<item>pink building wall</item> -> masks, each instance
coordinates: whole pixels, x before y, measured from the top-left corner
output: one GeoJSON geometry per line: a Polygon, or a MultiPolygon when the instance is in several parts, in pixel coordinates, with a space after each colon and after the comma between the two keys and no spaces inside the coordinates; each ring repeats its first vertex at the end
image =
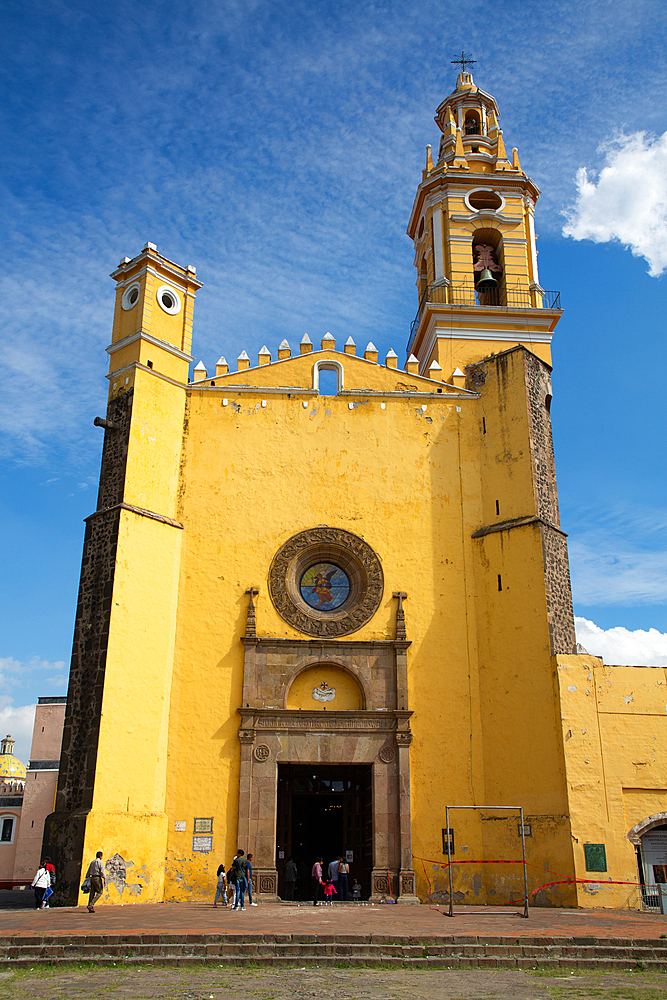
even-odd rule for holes
{"type": "Polygon", "coordinates": [[[56,790],[66,704],[66,697],[39,697],[36,708],[29,766],[27,770],[18,840],[16,846],[13,870],[13,880],[25,878],[30,882],[39,866],[45,817],[53,811],[56,790]]]}

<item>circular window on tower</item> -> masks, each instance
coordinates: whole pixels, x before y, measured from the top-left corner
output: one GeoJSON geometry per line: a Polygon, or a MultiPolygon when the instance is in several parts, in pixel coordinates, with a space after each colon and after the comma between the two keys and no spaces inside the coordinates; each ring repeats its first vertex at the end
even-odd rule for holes
{"type": "Polygon", "coordinates": [[[169,314],[174,315],[180,311],[181,307],[181,298],[172,286],[164,285],[157,290],[157,300],[162,309],[169,314]]]}
{"type": "Polygon", "coordinates": [[[477,212],[485,210],[488,211],[501,211],[505,206],[505,200],[498,194],[490,188],[480,188],[467,193],[464,200],[468,208],[472,211],[477,212]]]}
{"type": "Polygon", "coordinates": [[[134,282],[125,289],[121,300],[122,308],[127,311],[133,308],[138,302],[140,294],[140,282],[134,282]]]}
{"type": "Polygon", "coordinates": [[[378,556],[363,539],[343,529],[319,527],[303,531],[289,539],[276,553],[269,572],[269,591],[274,606],[283,619],[300,631],[313,636],[342,636],[361,628],[377,612],[383,593],[383,574],[378,556]]]}

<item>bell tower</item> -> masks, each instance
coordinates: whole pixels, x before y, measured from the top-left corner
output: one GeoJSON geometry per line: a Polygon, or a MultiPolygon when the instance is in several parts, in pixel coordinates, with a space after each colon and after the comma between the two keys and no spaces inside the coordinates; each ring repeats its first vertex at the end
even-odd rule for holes
{"type": "Polygon", "coordinates": [[[539,285],[534,212],[540,190],[521,168],[516,147],[508,157],[499,121],[500,115],[496,100],[474,84],[472,74],[464,70],[457,77],[456,89],[437,108],[435,120],[442,133],[436,163],[427,145],[426,165],[415,198],[407,232],[414,242],[419,303],[408,346],[408,355],[416,355],[422,376],[439,365],[447,382],[462,375],[466,366],[521,344],[547,363],[551,363],[550,339],[561,314],[559,293],[546,291],[539,285]]]}

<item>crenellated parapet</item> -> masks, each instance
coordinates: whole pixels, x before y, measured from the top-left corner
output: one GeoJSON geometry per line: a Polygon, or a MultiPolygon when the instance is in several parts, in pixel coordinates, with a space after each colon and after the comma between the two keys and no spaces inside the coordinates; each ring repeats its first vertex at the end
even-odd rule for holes
{"type": "Polygon", "coordinates": [[[320,371],[330,370],[338,373],[338,394],[348,391],[419,393],[465,392],[465,377],[459,368],[446,373],[436,360],[420,376],[418,359],[411,353],[401,370],[398,363],[398,355],[391,347],[386,353],[383,361],[379,361],[379,352],[373,342],[368,342],[361,353],[357,355],[357,345],[352,337],[348,336],[341,350],[336,347],[336,340],[328,331],[320,340],[320,350],[314,350],[311,338],[306,334],[301,340],[298,354],[293,354],[289,342],[283,338],[274,355],[265,344],[258,353],[255,365],[245,350],[238,355],[236,371],[231,371],[224,356],[220,357],[215,366],[215,375],[209,374],[209,370],[202,360],[194,366],[191,388],[223,389],[227,387],[248,388],[298,389],[318,392],[320,371]]]}

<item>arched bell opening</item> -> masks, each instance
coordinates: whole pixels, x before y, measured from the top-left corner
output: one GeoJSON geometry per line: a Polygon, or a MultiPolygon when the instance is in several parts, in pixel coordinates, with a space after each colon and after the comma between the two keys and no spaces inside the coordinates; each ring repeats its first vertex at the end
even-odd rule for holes
{"type": "Polygon", "coordinates": [[[504,267],[504,252],[502,236],[498,230],[492,229],[479,229],[473,234],[472,243],[473,275],[477,302],[481,305],[505,305],[507,301],[504,267]]]}
{"type": "Polygon", "coordinates": [[[482,125],[480,112],[476,109],[465,109],[464,114],[464,123],[463,130],[464,136],[478,136],[482,135],[482,125]]]}
{"type": "Polygon", "coordinates": [[[425,254],[422,258],[419,270],[418,285],[418,293],[420,302],[429,285],[429,281],[428,266],[426,256],[425,254]]]}

